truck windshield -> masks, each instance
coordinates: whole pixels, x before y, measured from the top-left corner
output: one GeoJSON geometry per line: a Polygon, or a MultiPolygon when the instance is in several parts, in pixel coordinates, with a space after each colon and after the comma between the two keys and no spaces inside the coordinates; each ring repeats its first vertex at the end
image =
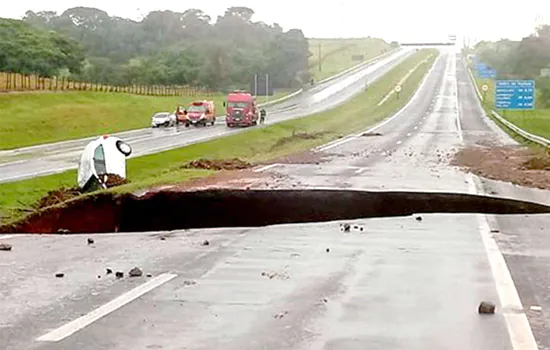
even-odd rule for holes
{"type": "Polygon", "coordinates": [[[248,103],[246,102],[228,102],[228,107],[235,108],[246,108],[248,105],[248,103]]]}
{"type": "Polygon", "coordinates": [[[205,106],[201,105],[200,106],[194,105],[190,105],[188,109],[188,112],[204,112],[205,110],[205,106]]]}

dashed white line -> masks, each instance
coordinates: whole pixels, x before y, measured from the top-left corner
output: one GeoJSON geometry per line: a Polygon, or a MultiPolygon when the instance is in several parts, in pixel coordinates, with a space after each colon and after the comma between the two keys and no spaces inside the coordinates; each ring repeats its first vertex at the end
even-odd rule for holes
{"type": "MultiPolygon", "coordinates": [[[[518,293],[505,260],[495,240],[491,235],[489,226],[486,215],[478,214],[477,216],[480,234],[485,248],[495,282],[498,295],[500,300],[501,308],[509,311],[503,313],[506,323],[512,345],[514,349],[529,350],[535,350],[539,348],[534,337],[518,293]]],[[[470,173],[466,176],[469,187],[470,194],[478,194],[474,178],[470,173]]]]}
{"type": "MultiPolygon", "coordinates": [[[[418,87],[414,94],[408,102],[397,112],[393,116],[389,118],[369,129],[361,133],[370,133],[383,126],[400,116],[418,97],[420,94],[429,77],[432,73],[441,57],[440,54],[432,65],[430,69],[425,75],[422,81],[418,87]]],[[[350,137],[340,141],[341,142],[331,142],[321,146],[314,149],[314,151],[324,151],[340,145],[350,141],[356,139],[355,135],[350,136],[350,137]]]]}
{"type": "Polygon", "coordinates": [[[411,133],[407,133],[407,135],[405,136],[410,137],[411,135],[411,133]]]}
{"type": "Polygon", "coordinates": [[[401,140],[397,142],[397,145],[399,145],[403,142],[401,140]]]}
{"type": "Polygon", "coordinates": [[[357,169],[355,172],[356,174],[360,174],[364,171],[368,169],[365,168],[359,168],[361,169],[357,169]]]}
{"type": "Polygon", "coordinates": [[[94,322],[134,300],[161,285],[171,280],[178,275],[166,273],[160,275],[149,281],[135,288],[85,315],[66,324],[38,338],[37,341],[52,342],[56,342],[66,338],[94,322]]]}
{"type": "Polygon", "coordinates": [[[417,130],[418,128],[418,126],[416,126],[415,125],[414,130],[417,130]]]}
{"type": "Polygon", "coordinates": [[[254,170],[254,172],[262,172],[271,169],[280,165],[279,163],[274,163],[276,164],[272,164],[264,166],[254,170]]]}

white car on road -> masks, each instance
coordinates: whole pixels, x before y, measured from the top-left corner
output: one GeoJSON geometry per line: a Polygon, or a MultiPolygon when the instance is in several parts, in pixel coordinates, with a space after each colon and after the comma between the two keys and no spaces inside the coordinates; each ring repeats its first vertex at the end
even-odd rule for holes
{"type": "Polygon", "coordinates": [[[160,113],[156,113],[152,116],[151,127],[154,128],[160,127],[162,126],[167,127],[174,126],[176,123],[176,118],[175,114],[167,112],[158,112],[160,113]]]}

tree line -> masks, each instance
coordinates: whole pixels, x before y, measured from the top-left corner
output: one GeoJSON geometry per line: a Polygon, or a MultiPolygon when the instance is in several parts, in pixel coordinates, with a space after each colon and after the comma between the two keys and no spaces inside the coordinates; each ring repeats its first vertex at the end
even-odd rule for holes
{"type": "Polygon", "coordinates": [[[474,48],[474,52],[479,60],[497,70],[497,79],[535,79],[538,93],[537,100],[537,105],[550,109],[550,76],[544,76],[544,68],[550,69],[550,25],[543,25],[536,28],[535,32],[519,41],[504,39],[495,42],[483,41],[476,44],[474,48]]]}
{"type": "Polygon", "coordinates": [[[309,79],[308,60],[310,54],[307,40],[300,29],[283,30],[278,24],[269,24],[253,21],[254,11],[246,7],[231,7],[215,20],[199,9],[190,9],[182,13],[169,11],[152,11],[140,21],[110,16],[104,11],[95,8],[75,7],[58,14],[50,11],[36,12],[28,11],[22,20],[0,20],[0,71],[39,75],[48,77],[61,75],[70,79],[114,85],[167,85],[194,86],[217,90],[239,88],[248,88],[254,73],[269,74],[274,87],[279,88],[296,86],[309,79]]]}

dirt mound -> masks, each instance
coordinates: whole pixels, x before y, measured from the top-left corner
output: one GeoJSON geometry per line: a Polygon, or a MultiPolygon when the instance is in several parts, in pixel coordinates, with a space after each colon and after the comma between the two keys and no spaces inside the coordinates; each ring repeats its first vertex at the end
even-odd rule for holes
{"type": "Polygon", "coordinates": [[[128,180],[116,174],[107,174],[108,179],[107,177],[106,185],[109,189],[110,188],[127,184],[130,182],[128,180]]]}
{"type": "Polygon", "coordinates": [[[246,169],[252,167],[252,164],[237,158],[231,159],[223,159],[219,160],[199,159],[194,160],[182,166],[182,168],[191,169],[221,170],[237,170],[246,169]]]}
{"type": "Polygon", "coordinates": [[[81,191],[75,187],[73,188],[63,188],[56,190],[48,192],[45,196],[40,199],[34,204],[31,206],[35,209],[45,208],[51,206],[59,204],[81,195],[81,191]]]}
{"type": "Polygon", "coordinates": [[[463,149],[456,153],[451,164],[462,167],[475,174],[490,179],[504,181],[528,187],[534,187],[544,189],[550,189],[550,156],[543,151],[520,147],[488,147],[474,146],[463,149]]]}
{"type": "Polygon", "coordinates": [[[530,159],[529,159],[522,164],[525,169],[530,170],[544,170],[549,171],[550,169],[550,157],[546,156],[547,157],[541,156],[535,156],[530,159]]]}
{"type": "Polygon", "coordinates": [[[292,135],[287,137],[279,138],[271,148],[272,150],[282,146],[288,143],[298,140],[311,140],[318,139],[325,135],[327,133],[323,132],[310,133],[306,132],[295,132],[293,131],[292,135]]]}
{"type": "MultiPolygon", "coordinates": [[[[70,188],[62,188],[48,192],[47,194],[32,205],[32,209],[41,209],[60,204],[67,201],[79,196],[83,194],[78,187],[74,187],[70,188]]],[[[118,175],[114,174],[107,174],[107,180],[106,184],[108,188],[110,188],[122,185],[129,183],[127,179],[123,178],[118,175]]]]}

